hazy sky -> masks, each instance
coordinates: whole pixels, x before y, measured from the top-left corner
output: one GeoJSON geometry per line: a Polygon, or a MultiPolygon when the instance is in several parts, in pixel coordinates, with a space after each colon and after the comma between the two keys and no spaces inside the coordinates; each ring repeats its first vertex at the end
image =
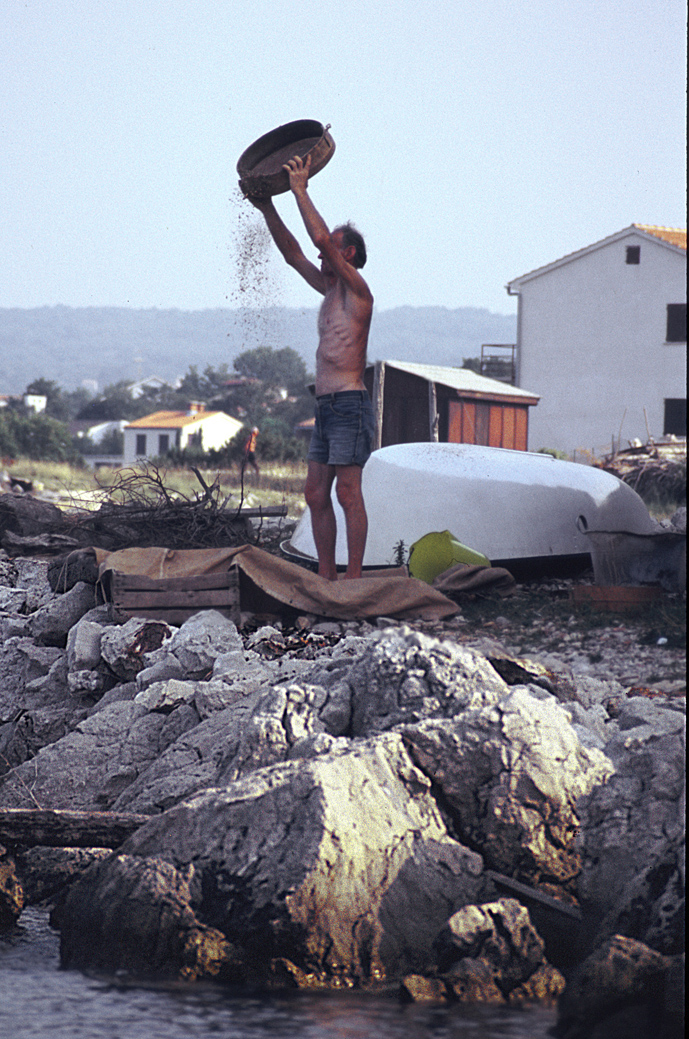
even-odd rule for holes
{"type": "MultiPolygon", "coordinates": [[[[349,0],[345,3],[297,0],[0,0],[0,156],[0,246],[5,265],[0,283],[0,307],[115,306],[203,309],[250,303],[313,307],[319,298],[279,261],[270,259],[260,291],[239,293],[236,247],[258,216],[236,196],[236,159],[253,140],[279,124],[304,117],[331,124],[337,150],[330,164],[311,181],[311,195],[329,225],[352,218],[366,236],[369,250],[367,276],[380,309],[406,305],[475,306],[512,314],[517,303],[505,294],[505,282],[637,222],[685,227],[685,0],[349,0]]],[[[277,207],[313,257],[291,195],[281,195],[277,207]]]]}

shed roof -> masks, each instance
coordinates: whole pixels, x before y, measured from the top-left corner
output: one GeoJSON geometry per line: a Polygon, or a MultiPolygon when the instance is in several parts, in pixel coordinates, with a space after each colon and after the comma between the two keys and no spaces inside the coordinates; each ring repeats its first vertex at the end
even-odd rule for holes
{"type": "Polygon", "coordinates": [[[540,276],[608,245],[632,235],[641,235],[653,240],[679,254],[686,253],[686,229],[670,228],[651,225],[634,224],[612,235],[524,274],[510,281],[506,287],[509,294],[514,287],[518,288],[523,283],[540,276]]]}
{"type": "Polygon", "coordinates": [[[431,382],[474,394],[520,398],[525,403],[529,400],[535,402],[539,399],[539,395],[503,382],[480,375],[470,369],[390,360],[385,362],[386,367],[391,367],[419,377],[431,382]]]}
{"type": "Polygon", "coordinates": [[[189,425],[197,424],[210,417],[222,415],[230,421],[236,421],[222,412],[201,411],[191,414],[185,411],[159,411],[130,422],[125,428],[182,428],[189,425]]]}

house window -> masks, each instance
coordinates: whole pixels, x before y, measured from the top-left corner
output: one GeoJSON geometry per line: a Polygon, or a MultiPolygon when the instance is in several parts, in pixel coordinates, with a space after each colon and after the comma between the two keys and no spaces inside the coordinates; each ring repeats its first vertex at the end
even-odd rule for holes
{"type": "Polygon", "coordinates": [[[169,448],[169,434],[159,434],[158,439],[158,454],[162,456],[168,452],[169,448]]]}
{"type": "Polygon", "coordinates": [[[664,435],[674,434],[676,436],[686,437],[687,431],[687,404],[686,399],[680,399],[666,398],[664,402],[664,435]]]}
{"type": "Polygon", "coordinates": [[[640,246],[636,245],[634,246],[626,246],[626,263],[636,265],[640,264],[640,246]]]}
{"type": "Polygon", "coordinates": [[[136,456],[146,456],[146,434],[136,434],[136,456]]]}
{"type": "Polygon", "coordinates": [[[667,321],[666,340],[668,343],[675,342],[686,342],[687,338],[687,303],[667,304],[667,321]]]}

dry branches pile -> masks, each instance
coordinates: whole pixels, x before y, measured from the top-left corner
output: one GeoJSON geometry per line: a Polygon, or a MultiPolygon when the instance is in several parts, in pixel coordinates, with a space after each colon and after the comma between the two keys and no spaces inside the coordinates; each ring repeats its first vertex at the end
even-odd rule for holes
{"type": "Polygon", "coordinates": [[[607,456],[595,464],[600,468],[620,478],[645,499],[652,498],[682,501],[686,494],[686,440],[661,443],[650,442],[645,445],[634,446],[607,456]]]}
{"type": "Polygon", "coordinates": [[[113,485],[108,490],[108,498],[97,511],[72,514],[68,533],[81,544],[98,546],[112,551],[131,546],[145,547],[157,545],[180,549],[225,547],[256,541],[256,535],[241,513],[242,501],[231,507],[228,497],[222,494],[218,478],[209,486],[196,468],[191,467],[202,488],[190,497],[165,487],[164,476],[156,466],[148,464],[142,468],[120,470],[113,485]]]}

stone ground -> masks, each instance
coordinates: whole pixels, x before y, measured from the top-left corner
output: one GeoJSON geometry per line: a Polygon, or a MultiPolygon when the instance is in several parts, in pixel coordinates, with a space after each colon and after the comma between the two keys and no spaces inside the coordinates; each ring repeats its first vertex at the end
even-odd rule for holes
{"type": "MultiPolygon", "coordinates": [[[[458,600],[461,613],[443,622],[405,621],[412,628],[477,649],[489,656],[504,654],[535,660],[557,672],[566,671],[601,679],[615,680],[637,695],[660,693],[681,696],[686,694],[686,594],[668,594],[636,613],[613,613],[596,610],[572,601],[572,589],[575,583],[591,583],[592,574],[585,574],[575,580],[538,580],[519,584],[514,594],[508,596],[465,594],[458,600]]],[[[343,631],[364,635],[379,627],[402,622],[380,618],[375,626],[366,622],[343,624],[313,621],[308,627],[314,642],[316,636],[335,641],[343,631]]]]}
{"type": "Polygon", "coordinates": [[[684,595],[669,595],[636,614],[608,613],[577,604],[571,600],[572,582],[551,582],[520,584],[515,595],[501,600],[476,600],[462,604],[460,616],[451,621],[462,644],[477,645],[487,638],[500,644],[506,652],[518,656],[533,656],[554,669],[557,661],[576,673],[603,679],[615,679],[623,685],[673,693],[686,692],[686,600],[684,595]]]}
{"type": "MultiPolygon", "coordinates": [[[[637,613],[615,613],[600,611],[572,601],[572,589],[576,583],[593,584],[593,571],[589,570],[569,579],[537,579],[519,582],[515,594],[501,598],[496,595],[461,595],[459,615],[442,623],[408,622],[411,627],[437,637],[450,639],[493,656],[500,653],[537,660],[555,671],[567,670],[595,678],[613,680],[638,694],[646,691],[686,696],[686,593],[666,594],[656,602],[645,606],[637,613]]],[[[262,531],[261,548],[280,555],[279,543],[289,536],[292,527],[283,525],[262,531]]],[[[360,635],[373,630],[373,626],[365,623],[341,626],[360,635]]],[[[376,626],[385,627],[394,622],[381,618],[376,626]]]]}
{"type": "MultiPolygon", "coordinates": [[[[503,654],[534,659],[557,672],[568,671],[595,678],[613,680],[635,693],[656,692],[679,696],[686,695],[686,594],[664,594],[661,599],[632,614],[602,612],[572,601],[572,589],[576,583],[592,584],[594,574],[590,570],[571,579],[544,579],[519,582],[513,595],[501,597],[495,594],[463,594],[459,600],[460,614],[444,622],[404,622],[425,633],[476,648],[490,656],[503,654]]],[[[346,631],[362,635],[397,622],[381,617],[376,624],[321,622],[309,617],[298,630],[283,626],[290,654],[309,658],[325,643],[335,643],[346,631]],[[311,631],[311,642],[301,641],[306,632],[311,631]]],[[[280,556],[280,543],[290,536],[294,524],[281,522],[263,524],[256,538],[261,548],[280,556]]],[[[242,632],[245,637],[264,621],[258,620],[242,632]]],[[[281,656],[285,648],[276,645],[275,656],[281,656]]]]}

